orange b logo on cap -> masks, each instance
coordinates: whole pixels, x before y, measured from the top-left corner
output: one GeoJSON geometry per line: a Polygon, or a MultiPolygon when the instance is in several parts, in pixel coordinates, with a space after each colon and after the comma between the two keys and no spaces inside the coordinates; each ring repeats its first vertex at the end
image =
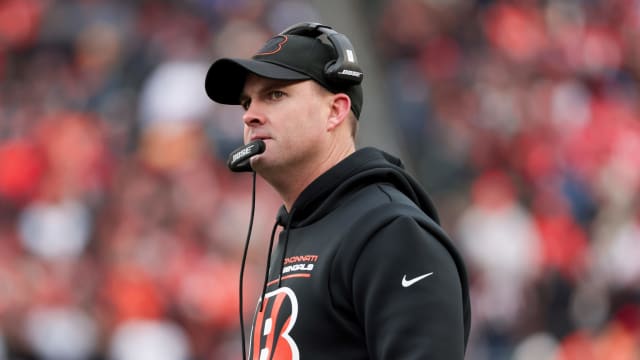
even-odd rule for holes
{"type": "Polygon", "coordinates": [[[254,56],[258,56],[271,55],[277,53],[282,50],[282,48],[287,41],[288,41],[288,37],[285,35],[279,35],[272,38],[268,41],[266,43],[254,56]]]}

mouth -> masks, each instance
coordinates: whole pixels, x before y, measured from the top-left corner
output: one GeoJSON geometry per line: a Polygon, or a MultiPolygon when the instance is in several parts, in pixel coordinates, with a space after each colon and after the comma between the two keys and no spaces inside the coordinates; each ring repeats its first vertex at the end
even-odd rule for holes
{"type": "Polygon", "coordinates": [[[265,140],[270,140],[271,138],[267,136],[251,136],[250,138],[250,142],[253,141],[258,140],[267,141],[265,140]]]}

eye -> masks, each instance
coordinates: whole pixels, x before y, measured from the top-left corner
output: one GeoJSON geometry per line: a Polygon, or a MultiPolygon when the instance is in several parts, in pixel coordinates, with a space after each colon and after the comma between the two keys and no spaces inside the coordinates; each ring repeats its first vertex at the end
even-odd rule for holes
{"type": "Polygon", "coordinates": [[[241,107],[246,111],[249,107],[251,103],[251,100],[247,98],[243,99],[241,99],[240,102],[241,107]]]}
{"type": "Polygon", "coordinates": [[[268,93],[268,98],[271,100],[277,100],[285,96],[286,95],[283,91],[277,90],[273,90],[268,93]]]}

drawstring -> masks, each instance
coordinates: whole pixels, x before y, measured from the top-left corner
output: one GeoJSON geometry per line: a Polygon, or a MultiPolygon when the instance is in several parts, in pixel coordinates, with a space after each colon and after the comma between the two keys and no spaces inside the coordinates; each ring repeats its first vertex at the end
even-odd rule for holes
{"type": "Polygon", "coordinates": [[[253,172],[252,177],[252,192],[251,211],[248,230],[241,262],[241,266],[239,284],[239,314],[241,334],[242,347],[243,359],[247,358],[246,354],[245,337],[244,325],[243,308],[243,284],[244,274],[248,250],[249,245],[252,231],[255,210],[256,186],[256,174],[257,173],[253,172]]]}
{"type": "Polygon", "coordinates": [[[271,258],[274,239],[276,230],[279,223],[277,220],[272,229],[269,243],[268,252],[265,271],[265,275],[260,301],[260,312],[262,312],[264,308],[264,301],[268,279],[270,267],[271,258]]]}
{"type": "Polygon", "coordinates": [[[260,312],[264,311],[264,302],[270,269],[271,259],[275,234],[278,225],[283,225],[285,233],[284,247],[280,263],[280,269],[278,281],[278,288],[281,288],[282,272],[283,266],[286,255],[291,222],[295,209],[292,210],[291,214],[287,214],[286,210],[283,206],[279,212],[271,233],[266,266],[262,292],[260,300],[260,312]]]}
{"type": "Polygon", "coordinates": [[[289,237],[291,221],[293,217],[295,211],[295,207],[287,218],[287,222],[285,228],[286,233],[285,234],[284,244],[283,251],[280,263],[281,265],[278,281],[278,288],[282,287],[281,286],[282,276],[282,272],[284,267],[284,263],[286,256],[288,243],[289,241],[289,237]]]}

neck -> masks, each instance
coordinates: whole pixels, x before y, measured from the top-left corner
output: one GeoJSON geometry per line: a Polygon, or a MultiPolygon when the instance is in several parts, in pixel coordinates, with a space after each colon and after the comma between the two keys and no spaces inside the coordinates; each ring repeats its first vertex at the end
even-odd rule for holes
{"type": "Polygon", "coordinates": [[[322,157],[315,160],[302,163],[295,167],[291,167],[285,171],[280,171],[277,175],[271,176],[261,174],[274,188],[280,195],[288,212],[291,211],[294,203],[305,188],[306,188],[316,179],[355,151],[355,145],[351,144],[340,148],[334,147],[322,157]]]}

